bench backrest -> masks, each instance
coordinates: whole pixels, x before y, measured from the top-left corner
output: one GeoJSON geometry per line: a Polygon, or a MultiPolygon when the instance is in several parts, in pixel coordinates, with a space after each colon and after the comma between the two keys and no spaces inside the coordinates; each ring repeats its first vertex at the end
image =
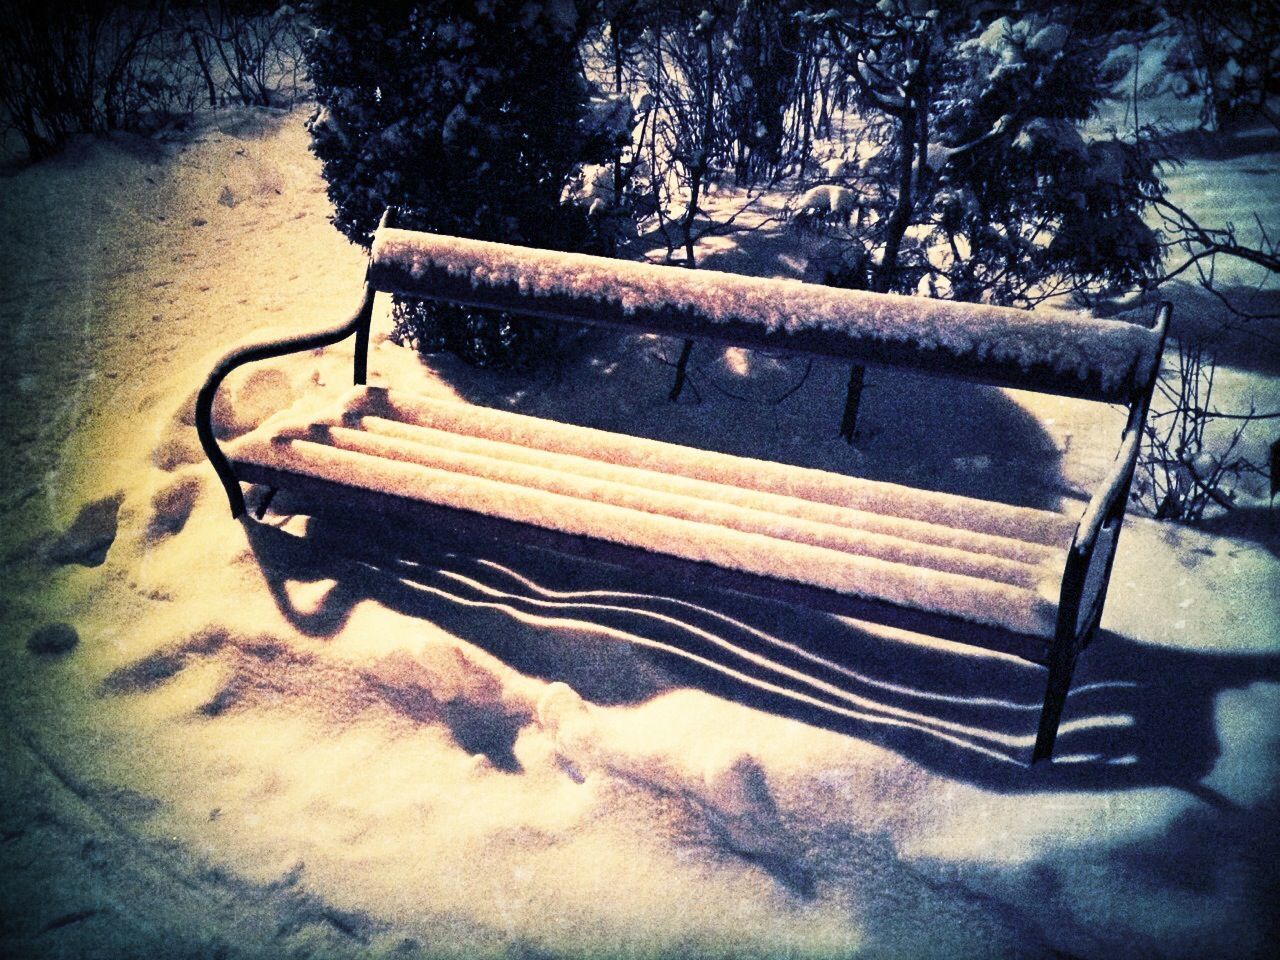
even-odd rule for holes
{"type": "Polygon", "coordinates": [[[1073,397],[1132,404],[1148,388],[1162,339],[1157,331],[1131,323],[1085,317],[1059,310],[1026,311],[987,305],[842,289],[792,280],[751,277],[709,270],[694,270],[459,238],[381,226],[374,235],[367,281],[379,291],[581,323],[598,324],[846,359],[867,365],[911,368],[934,374],[1073,397]]]}

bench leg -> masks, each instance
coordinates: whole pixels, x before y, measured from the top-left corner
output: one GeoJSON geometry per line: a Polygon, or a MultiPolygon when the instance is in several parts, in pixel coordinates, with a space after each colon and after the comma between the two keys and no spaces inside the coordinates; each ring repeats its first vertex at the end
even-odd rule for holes
{"type": "Polygon", "coordinates": [[[683,390],[686,380],[688,362],[695,342],[691,339],[687,339],[683,342],[681,353],[677,362],[674,383],[669,395],[669,401],[674,402],[678,400],[683,390]]]}
{"type": "Polygon", "coordinates": [[[277,492],[277,487],[270,486],[263,496],[255,511],[255,518],[260,521],[262,520],[277,492]]]}
{"type": "Polygon", "coordinates": [[[846,394],[846,399],[839,431],[839,435],[851,445],[854,441],[865,373],[865,367],[855,364],[851,369],[846,394]]]}
{"type": "Polygon", "coordinates": [[[1031,763],[1034,764],[1042,760],[1051,760],[1062,712],[1070,686],[1076,660],[1076,651],[1074,643],[1057,640],[1051,653],[1046,691],[1031,763]]]}

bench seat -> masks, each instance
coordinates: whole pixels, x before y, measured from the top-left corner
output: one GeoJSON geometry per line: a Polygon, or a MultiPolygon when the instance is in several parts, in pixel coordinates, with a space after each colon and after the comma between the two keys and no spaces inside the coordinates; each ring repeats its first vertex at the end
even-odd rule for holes
{"type": "Polygon", "coordinates": [[[305,477],[581,537],[941,615],[1037,639],[1047,647],[1054,634],[1063,570],[1076,523],[1059,514],[702,450],[382,388],[360,386],[322,416],[281,413],[229,446],[228,454],[246,480],[257,470],[305,477]]]}

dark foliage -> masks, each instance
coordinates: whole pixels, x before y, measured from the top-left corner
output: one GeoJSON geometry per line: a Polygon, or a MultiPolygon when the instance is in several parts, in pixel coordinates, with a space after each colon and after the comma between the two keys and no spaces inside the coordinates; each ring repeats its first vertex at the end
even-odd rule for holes
{"type": "MultiPolygon", "coordinates": [[[[397,222],[408,228],[561,249],[583,249],[591,246],[591,225],[582,210],[561,203],[562,190],[577,164],[587,158],[583,124],[588,93],[577,49],[589,20],[570,0],[534,5],[508,0],[465,6],[447,2],[387,2],[366,6],[328,0],[308,6],[316,31],[305,52],[320,109],[311,123],[314,152],[320,157],[335,211],[334,224],[353,241],[366,245],[385,206],[397,207],[397,222]]],[[[432,305],[403,303],[397,308],[399,337],[427,349],[447,347],[475,364],[519,363],[549,341],[523,320],[432,305]]]]}
{"type": "Polygon", "coordinates": [[[68,0],[55,4],[3,0],[0,4],[0,98],[4,124],[22,136],[31,159],[38,160],[53,154],[75,133],[107,131],[139,126],[142,112],[163,99],[168,79],[150,60],[151,48],[162,39],[163,5],[157,2],[128,6],[103,0],[68,0]]]}

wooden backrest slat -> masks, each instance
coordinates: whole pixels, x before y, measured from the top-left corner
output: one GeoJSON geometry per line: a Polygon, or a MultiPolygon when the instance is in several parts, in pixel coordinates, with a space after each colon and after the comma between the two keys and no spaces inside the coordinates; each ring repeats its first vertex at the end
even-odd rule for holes
{"type": "Polygon", "coordinates": [[[715,271],[697,271],[381,227],[374,236],[368,282],[380,291],[551,318],[834,357],[871,365],[899,367],[997,385],[1112,402],[1130,402],[1146,383],[1160,341],[1157,333],[1144,327],[1053,310],[1033,311],[842,289],[790,280],[749,277],[715,271]]]}

